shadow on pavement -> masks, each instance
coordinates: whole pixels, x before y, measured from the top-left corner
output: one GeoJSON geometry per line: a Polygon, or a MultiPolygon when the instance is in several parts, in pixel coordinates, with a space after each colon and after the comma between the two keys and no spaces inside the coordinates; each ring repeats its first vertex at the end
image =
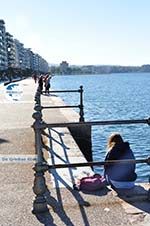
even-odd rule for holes
{"type": "Polygon", "coordinates": [[[108,194],[108,192],[109,192],[113,191],[107,187],[105,187],[97,191],[89,191],[83,190],[81,191],[82,193],[96,196],[104,196],[108,194]]]}
{"type": "MultiPolygon", "coordinates": [[[[74,176],[72,171],[73,169],[72,168],[68,168],[69,173],[71,182],[72,182],[72,188],[57,171],[56,168],[48,172],[53,175],[56,192],[56,197],[55,199],[47,189],[47,191],[45,195],[47,202],[47,203],[50,207],[50,211],[53,211],[65,225],[74,226],[74,224],[70,218],[67,214],[64,207],[63,196],[63,194],[61,194],[62,190],[61,191],[60,184],[62,184],[65,189],[67,194],[67,192],[71,193],[71,194],[73,198],[76,202],[77,207],[78,207],[82,217],[85,226],[90,226],[87,214],[86,215],[85,207],[89,207],[91,204],[85,200],[82,196],[79,191],[73,189],[73,185],[75,182],[74,176]]],[[[55,164],[55,155],[65,163],[70,163],[69,160],[67,152],[68,148],[69,149],[65,144],[63,140],[63,134],[58,132],[58,131],[53,129],[49,129],[49,133],[48,134],[44,133],[43,135],[45,135],[49,140],[49,147],[43,144],[43,147],[48,151],[51,156],[52,162],[52,164],[55,164]],[[58,155],[54,149],[53,145],[53,141],[54,142],[61,146],[61,147],[63,151],[63,158],[62,160],[62,156],[58,156],[58,155]],[[56,133],[58,133],[57,134],[59,138],[57,140],[53,138],[51,133],[52,131],[56,133]]],[[[48,225],[52,225],[54,226],[54,220],[50,212],[45,215],[36,215],[38,219],[41,223],[43,223],[48,226],[48,225]]],[[[90,195],[103,196],[107,194],[110,190],[107,187],[97,192],[89,192],[90,195]]]]}
{"type": "Polygon", "coordinates": [[[150,200],[148,200],[148,190],[147,190],[143,187],[141,185],[137,185],[132,189],[119,189],[115,190],[119,198],[133,206],[144,212],[149,213],[150,213],[150,200]]]}
{"type": "Polygon", "coordinates": [[[5,143],[9,143],[9,140],[3,139],[0,138],[0,144],[5,143]]]}
{"type": "Polygon", "coordinates": [[[54,224],[54,222],[53,218],[49,212],[45,213],[43,213],[37,214],[35,215],[39,222],[46,226],[56,226],[58,225],[54,224]]]}

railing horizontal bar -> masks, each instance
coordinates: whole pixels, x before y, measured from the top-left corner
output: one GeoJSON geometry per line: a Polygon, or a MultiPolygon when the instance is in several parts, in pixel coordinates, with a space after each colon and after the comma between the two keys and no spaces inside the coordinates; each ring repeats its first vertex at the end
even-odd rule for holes
{"type": "Polygon", "coordinates": [[[67,105],[69,106],[43,106],[40,108],[45,109],[58,108],[79,108],[79,105],[71,105],[73,106],[67,105]]]}
{"type": "Polygon", "coordinates": [[[137,163],[135,164],[141,163],[145,163],[150,164],[150,157],[146,159],[131,160],[133,159],[123,160],[111,160],[107,161],[93,162],[78,163],[74,163],[70,164],[71,163],[65,164],[61,164],[49,165],[47,166],[51,169],[61,168],[76,167],[91,166],[102,166],[107,164],[118,163],[122,163],[120,164],[126,163],[128,164],[133,163],[137,163]]]}
{"type": "MultiPolygon", "coordinates": [[[[49,91],[49,93],[59,93],[64,92],[62,93],[71,92],[80,92],[80,90],[51,90],[53,91],[49,91]]],[[[45,93],[45,91],[41,92],[44,93],[45,93]]]]}
{"type": "MultiPolygon", "coordinates": [[[[112,125],[129,124],[149,124],[149,119],[140,119],[142,120],[138,119],[140,120],[118,120],[102,121],[97,121],[81,122],[73,122],[67,123],[69,122],[63,123],[44,123],[48,128],[55,127],[72,127],[82,125],[88,125],[92,126],[103,125],[112,125]]],[[[44,127],[44,125],[42,126],[41,124],[40,128],[44,127]]]]}

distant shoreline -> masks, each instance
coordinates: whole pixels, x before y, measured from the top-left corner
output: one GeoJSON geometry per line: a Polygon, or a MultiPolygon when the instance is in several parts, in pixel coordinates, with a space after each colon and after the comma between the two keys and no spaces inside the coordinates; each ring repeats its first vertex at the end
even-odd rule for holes
{"type": "Polygon", "coordinates": [[[59,66],[52,66],[51,65],[50,70],[52,74],[65,75],[72,75],[97,74],[104,74],[121,73],[150,73],[150,64],[145,64],[147,65],[137,66],[122,66],[104,65],[98,66],[93,65],[75,66],[67,66],[64,68],[63,69],[59,66]]]}
{"type": "Polygon", "coordinates": [[[146,74],[150,74],[150,72],[116,72],[112,73],[94,73],[80,74],[56,74],[52,77],[59,76],[81,76],[81,75],[83,76],[86,75],[84,76],[88,75],[86,76],[90,75],[88,76],[93,75],[100,75],[98,76],[105,75],[118,74],[118,75],[121,74],[135,74],[133,73],[140,74],[144,74],[142,73],[146,74]]]}

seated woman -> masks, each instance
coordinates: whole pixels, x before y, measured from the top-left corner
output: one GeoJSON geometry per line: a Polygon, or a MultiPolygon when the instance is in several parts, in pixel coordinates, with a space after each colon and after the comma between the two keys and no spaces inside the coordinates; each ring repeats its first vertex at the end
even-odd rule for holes
{"type": "Polygon", "coordinates": [[[128,142],[124,142],[120,134],[116,133],[114,133],[109,137],[108,144],[108,152],[105,158],[105,161],[110,160],[118,160],[114,163],[108,164],[106,163],[104,166],[104,174],[109,184],[115,189],[115,188],[119,189],[120,188],[129,189],[134,187],[134,183],[137,177],[136,173],[135,172],[135,168],[136,164],[134,162],[128,163],[119,163],[118,159],[119,160],[126,160],[130,159],[135,160],[134,154],[133,154],[132,150],[131,150],[128,142]]]}

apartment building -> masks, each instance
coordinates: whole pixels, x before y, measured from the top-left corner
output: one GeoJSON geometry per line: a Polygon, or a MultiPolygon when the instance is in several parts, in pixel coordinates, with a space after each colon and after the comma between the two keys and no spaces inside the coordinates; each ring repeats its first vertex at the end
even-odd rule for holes
{"type": "Polygon", "coordinates": [[[31,69],[36,72],[39,72],[39,55],[32,52],[32,56],[31,61],[32,62],[31,65],[31,69]]]}
{"type": "Polygon", "coordinates": [[[6,41],[7,53],[8,67],[12,67],[13,68],[17,67],[16,57],[15,50],[15,45],[13,37],[10,33],[6,32],[6,41]]]}
{"type": "Polygon", "coordinates": [[[7,69],[8,65],[7,52],[6,39],[6,35],[5,22],[2,20],[0,20],[0,70],[2,71],[7,69]]]}
{"type": "Polygon", "coordinates": [[[26,68],[25,65],[25,55],[24,44],[19,41],[20,40],[14,39],[15,45],[16,59],[17,64],[17,68],[19,68],[23,70],[26,68]]]}
{"type": "Polygon", "coordinates": [[[32,52],[30,48],[25,48],[23,43],[22,43],[18,40],[13,38],[13,34],[12,36],[9,32],[6,32],[4,20],[0,20],[0,71],[6,70],[9,68],[15,68],[23,70],[25,70],[29,69],[36,72],[43,73],[47,73],[49,70],[49,66],[46,60],[42,58],[39,54],[35,53],[32,52]]]}
{"type": "Polygon", "coordinates": [[[24,63],[25,69],[31,69],[31,63],[32,57],[30,48],[24,48],[24,63]]]}
{"type": "Polygon", "coordinates": [[[41,57],[39,57],[39,71],[46,73],[49,72],[49,68],[48,64],[45,59],[44,59],[41,57]]]}

